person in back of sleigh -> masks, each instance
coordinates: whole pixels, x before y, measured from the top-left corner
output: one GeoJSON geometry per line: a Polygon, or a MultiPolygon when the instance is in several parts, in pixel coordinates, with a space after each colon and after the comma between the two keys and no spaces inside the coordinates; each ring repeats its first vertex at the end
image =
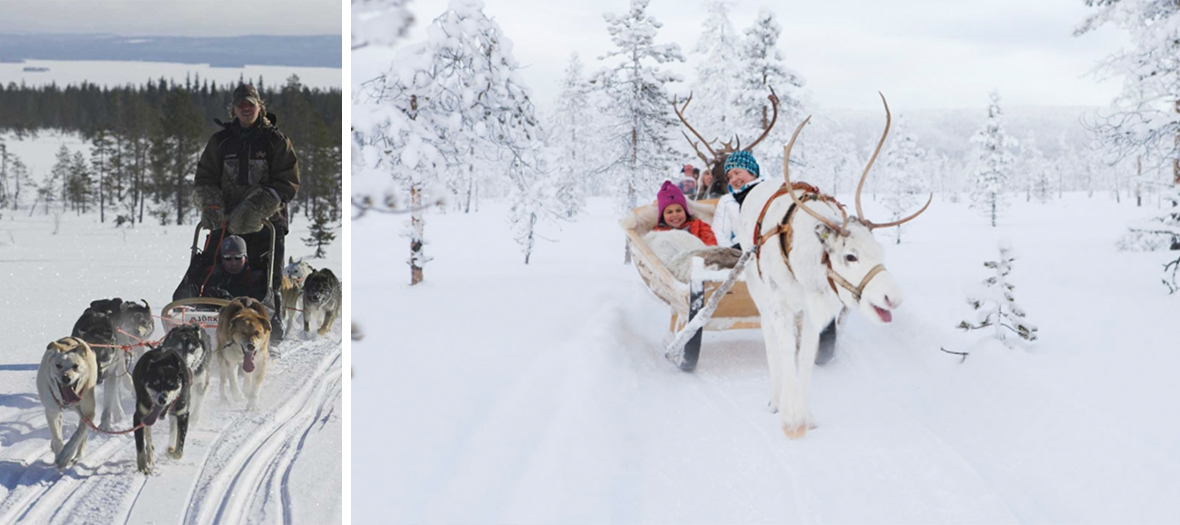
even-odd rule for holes
{"type": "Polygon", "coordinates": [[[275,125],[276,118],[265,111],[265,105],[252,85],[242,84],[235,89],[229,110],[234,119],[228,123],[217,122],[224,127],[212,136],[201,155],[196,172],[193,196],[195,205],[201,210],[201,224],[219,235],[238,235],[246,242],[248,253],[259,254],[270,260],[274,269],[270,301],[274,307],[271,336],[272,344],[282,340],[284,331],[281,323],[283,307],[280,295],[285,238],[289,230],[289,213],[286,204],[296,197],[300,182],[297,156],[290,141],[275,125]],[[274,252],[270,254],[270,236],[262,227],[267,218],[275,228],[274,252]]]}

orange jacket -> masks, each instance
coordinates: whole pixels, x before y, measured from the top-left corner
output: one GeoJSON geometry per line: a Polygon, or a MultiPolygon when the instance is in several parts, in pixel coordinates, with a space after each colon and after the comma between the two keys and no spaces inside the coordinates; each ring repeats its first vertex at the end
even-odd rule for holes
{"type": "MultiPolygon", "coordinates": [[[[693,219],[685,222],[679,229],[687,231],[700,239],[708,246],[716,246],[717,242],[713,231],[709,225],[702,220],[697,219],[693,219]]],[[[652,231],[666,231],[675,229],[666,225],[661,223],[654,227],[652,231]]]]}

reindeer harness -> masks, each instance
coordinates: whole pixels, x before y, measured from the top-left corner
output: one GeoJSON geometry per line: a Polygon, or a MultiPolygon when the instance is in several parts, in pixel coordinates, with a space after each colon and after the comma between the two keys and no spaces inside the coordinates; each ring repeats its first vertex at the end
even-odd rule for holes
{"type": "MultiPolygon", "coordinates": [[[[791,276],[796,276],[789,260],[793,233],[792,218],[798,207],[793,201],[782,221],[769,231],[761,235],[757,234],[762,230],[762,224],[769,207],[774,201],[790,192],[802,190],[803,194],[798,197],[801,202],[812,201],[828,202],[835,205],[843,212],[843,205],[830,196],[823,194],[815,187],[805,182],[796,182],[789,184],[785,183],[767,201],[760,212],[754,228],[754,249],[759,250],[761,246],[771,238],[778,236],[783,259],[791,276]]],[[[829,285],[834,293],[838,293],[837,283],[851,293],[855,301],[859,303],[864,289],[871,280],[885,268],[882,264],[875,265],[865,276],[859,285],[855,286],[832,269],[830,257],[825,250],[821,261],[826,268],[826,277],[829,285]]],[[[759,276],[762,275],[759,256],[756,263],[759,276]]]]}

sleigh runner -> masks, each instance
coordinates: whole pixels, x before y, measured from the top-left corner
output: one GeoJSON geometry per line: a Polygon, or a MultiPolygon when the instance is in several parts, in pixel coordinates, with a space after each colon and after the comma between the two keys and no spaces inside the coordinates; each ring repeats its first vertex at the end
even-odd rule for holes
{"type": "MultiPolygon", "coordinates": [[[[701,258],[694,258],[691,274],[687,283],[678,280],[644,240],[644,236],[655,226],[658,212],[655,203],[635,208],[621,223],[630,245],[633,263],[648,289],[671,308],[669,329],[672,336],[684,329],[689,322],[696,318],[730,274],[730,270],[706,270],[701,258]]],[[[699,358],[703,332],[742,329],[757,329],[761,327],[759,312],[750,297],[743,277],[735,283],[719,301],[716,308],[700,328],[688,340],[679,358],[674,360],[679,368],[685,371],[693,371],[699,358]]],[[[695,215],[710,223],[716,199],[692,202],[695,215]]]]}

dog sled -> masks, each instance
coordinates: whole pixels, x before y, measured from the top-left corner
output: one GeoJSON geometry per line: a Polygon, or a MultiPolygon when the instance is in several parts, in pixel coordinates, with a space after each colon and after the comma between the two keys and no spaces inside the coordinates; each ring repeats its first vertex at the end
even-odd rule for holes
{"type": "MultiPolygon", "coordinates": [[[[196,323],[207,331],[211,338],[215,338],[219,312],[221,308],[231,302],[226,299],[211,297],[189,297],[174,300],[162,308],[160,315],[165,334],[174,328],[185,324],[196,323]]],[[[199,223],[195,228],[191,249],[190,264],[180,285],[195,284],[202,288],[218,263],[221,241],[227,234],[222,230],[207,230],[204,245],[199,245],[202,228],[199,223]]],[[[264,228],[270,235],[269,250],[261,254],[249,254],[247,263],[253,271],[265,271],[266,279],[265,295],[258,299],[266,306],[269,316],[274,316],[273,289],[274,265],[272,260],[276,235],[275,229],[269,220],[263,220],[264,228]]]]}
{"type": "MultiPolygon", "coordinates": [[[[731,270],[706,270],[700,258],[694,258],[691,275],[687,283],[678,280],[645,242],[644,237],[658,223],[658,210],[655,203],[635,208],[629,216],[620,221],[631,248],[632,261],[640,276],[650,291],[671,308],[670,337],[674,337],[699,315],[707,311],[706,306],[713,302],[713,296],[725,283],[731,270]]],[[[744,277],[739,271],[738,278],[723,296],[716,300],[715,307],[699,329],[688,338],[681,355],[668,357],[682,370],[690,372],[694,370],[699,357],[703,332],[742,329],[759,329],[761,325],[759,313],[748,292],[744,277]]],[[[717,202],[713,200],[693,201],[694,214],[709,222],[717,202]]]]}

